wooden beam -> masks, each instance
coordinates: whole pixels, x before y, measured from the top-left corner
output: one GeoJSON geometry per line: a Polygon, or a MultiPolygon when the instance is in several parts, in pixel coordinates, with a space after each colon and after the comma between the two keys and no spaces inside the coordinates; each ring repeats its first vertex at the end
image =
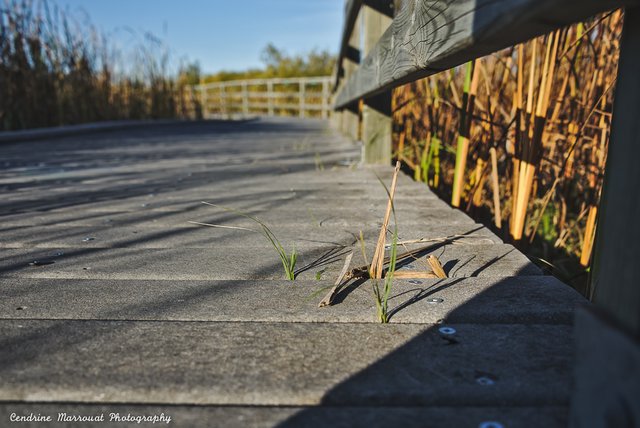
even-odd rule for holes
{"type": "Polygon", "coordinates": [[[394,14],[394,0],[365,0],[364,5],[368,6],[377,12],[382,14],[389,18],[393,18],[394,14]]]}
{"type": "Polygon", "coordinates": [[[306,103],[305,83],[300,81],[299,86],[299,117],[304,119],[305,115],[306,103]]]}
{"type": "Polygon", "coordinates": [[[363,108],[362,138],[364,147],[363,156],[363,162],[366,164],[382,164],[391,165],[392,141],[391,95],[390,91],[368,99],[366,104],[363,108]]]}
{"type": "Polygon", "coordinates": [[[345,17],[343,27],[341,43],[337,61],[338,67],[334,76],[335,79],[333,88],[336,92],[340,81],[344,76],[344,70],[342,64],[343,59],[348,59],[356,63],[360,63],[360,52],[349,45],[349,41],[354,30],[357,28],[356,21],[361,8],[365,5],[389,17],[393,17],[394,11],[394,0],[347,0],[345,6],[345,17]]]}
{"type": "Polygon", "coordinates": [[[249,101],[248,86],[246,82],[243,82],[241,86],[242,88],[242,105],[243,115],[248,118],[249,112],[249,101]]]}
{"type": "Polygon", "coordinates": [[[327,81],[323,81],[322,84],[322,118],[326,120],[329,116],[329,99],[330,95],[329,90],[329,82],[327,81]]]}
{"type": "Polygon", "coordinates": [[[621,329],[640,342],[640,199],[637,192],[640,187],[640,169],[637,162],[640,156],[640,64],[640,8],[627,9],[625,16],[612,121],[612,126],[600,206],[590,290],[592,300],[621,329]]]}
{"type": "MultiPolygon", "coordinates": [[[[358,113],[354,106],[352,106],[343,112],[342,123],[342,132],[354,140],[358,138],[359,118],[358,113]]],[[[349,46],[359,51],[360,47],[360,33],[359,29],[361,20],[360,15],[357,15],[353,25],[355,29],[352,33],[348,41],[349,46]]],[[[346,79],[355,72],[358,64],[345,58],[341,61],[346,79]]]]}
{"type": "MultiPolygon", "coordinates": [[[[390,90],[364,100],[364,105],[362,111],[362,122],[363,162],[367,164],[391,164],[392,139],[391,94],[390,90]]],[[[386,30],[392,22],[391,18],[366,5],[363,9],[364,33],[363,47],[365,54],[374,48],[378,39],[386,30]]]]}
{"type": "Polygon", "coordinates": [[[574,324],[575,355],[573,389],[571,398],[570,417],[568,426],[601,428],[618,427],[637,427],[640,420],[640,348],[637,342],[608,322],[608,317],[600,314],[596,307],[576,308],[574,324]]]}
{"type": "MultiPolygon", "coordinates": [[[[340,81],[344,74],[343,59],[348,58],[353,61],[355,57],[354,53],[350,48],[350,41],[354,28],[356,28],[356,23],[363,1],[364,0],[347,0],[345,4],[345,16],[343,25],[341,42],[337,62],[337,69],[335,75],[333,90],[336,91],[340,81]]],[[[360,61],[360,57],[358,54],[358,64],[360,61]]]]}
{"type": "Polygon", "coordinates": [[[334,108],[341,108],[358,100],[378,94],[412,81],[461,64],[470,60],[527,40],[531,38],[607,10],[627,5],[639,5],[640,0],[405,0],[395,16],[393,23],[380,39],[375,47],[362,62],[357,72],[350,76],[336,99],[334,108]]]}
{"type": "Polygon", "coordinates": [[[273,87],[273,82],[268,80],[267,84],[267,88],[268,106],[268,115],[273,117],[274,113],[274,108],[273,87]]]}

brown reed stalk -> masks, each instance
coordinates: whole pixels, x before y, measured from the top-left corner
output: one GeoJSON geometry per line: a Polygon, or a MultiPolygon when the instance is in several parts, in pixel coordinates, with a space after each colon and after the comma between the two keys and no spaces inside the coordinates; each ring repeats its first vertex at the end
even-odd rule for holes
{"type": "Polygon", "coordinates": [[[496,151],[495,147],[490,147],[490,154],[492,170],[491,175],[493,197],[494,211],[494,221],[495,225],[498,229],[502,229],[502,217],[500,203],[500,193],[498,171],[497,151],[496,151]]]}
{"type": "Polygon", "coordinates": [[[374,253],[369,270],[370,279],[381,279],[384,271],[384,253],[386,237],[391,216],[393,209],[393,203],[396,187],[398,173],[400,169],[401,163],[398,161],[395,166],[391,185],[389,189],[388,202],[385,214],[374,253]]]}
{"type": "MultiPolygon", "coordinates": [[[[527,231],[527,247],[535,254],[558,258],[557,268],[572,270],[587,260],[591,224],[598,224],[591,208],[597,206],[607,148],[613,95],[609,90],[615,80],[623,12],[615,11],[566,28],[552,34],[482,58],[480,74],[483,79],[478,86],[469,128],[469,140],[460,197],[473,205],[478,220],[496,222],[499,217],[503,225],[508,221],[508,233],[513,237],[518,233],[520,242],[527,231]],[[484,169],[488,188],[478,183],[484,169]]],[[[396,90],[393,96],[401,101],[397,105],[413,100],[396,118],[412,120],[412,134],[406,134],[403,155],[416,176],[443,194],[452,193],[459,178],[455,173],[457,141],[469,107],[463,108],[464,85],[467,70],[465,66],[433,75],[424,81],[396,90]],[[436,175],[435,160],[438,153],[441,173],[436,175]],[[440,141],[440,150],[432,151],[436,141],[440,141]]]]}
{"type": "Polygon", "coordinates": [[[469,146],[470,131],[473,112],[475,104],[475,98],[477,90],[479,70],[475,65],[479,60],[475,60],[468,63],[463,91],[463,99],[461,109],[461,116],[459,124],[459,134],[457,142],[456,163],[454,173],[454,178],[452,196],[452,205],[458,208],[462,195],[463,185],[469,146]]]}
{"type": "Polygon", "coordinates": [[[551,90],[554,75],[559,39],[559,30],[548,36],[547,43],[535,112],[531,111],[534,98],[533,90],[534,84],[534,71],[535,63],[532,59],[527,106],[527,114],[533,116],[529,126],[527,140],[528,144],[525,145],[520,165],[514,223],[512,236],[515,241],[521,240],[523,235],[528,204],[532,190],[535,173],[541,158],[541,154],[551,90]]]}

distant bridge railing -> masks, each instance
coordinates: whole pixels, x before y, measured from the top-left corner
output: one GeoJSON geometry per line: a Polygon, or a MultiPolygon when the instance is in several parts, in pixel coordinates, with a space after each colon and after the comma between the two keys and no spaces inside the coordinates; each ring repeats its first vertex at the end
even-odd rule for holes
{"type": "Polygon", "coordinates": [[[576,336],[579,349],[570,426],[589,426],[616,412],[614,405],[632,404],[636,424],[640,419],[640,402],[622,389],[632,369],[616,371],[621,361],[634,362],[636,381],[640,369],[640,264],[637,259],[640,254],[640,197],[637,192],[640,187],[640,168],[636,165],[640,152],[640,55],[640,0],[346,0],[342,41],[333,83],[336,114],[331,118],[335,126],[351,137],[363,141],[363,162],[390,164],[392,147],[391,92],[393,88],[450,68],[600,13],[626,6],[607,163],[599,213],[594,258],[590,275],[591,298],[595,304],[589,311],[578,312],[576,336]],[[619,398],[619,404],[601,399],[605,396],[619,398]]]}
{"type": "Polygon", "coordinates": [[[314,117],[328,118],[331,110],[331,76],[280,78],[238,80],[203,84],[194,87],[195,95],[199,101],[202,109],[202,117],[207,118],[231,118],[255,116],[281,116],[314,117]]]}

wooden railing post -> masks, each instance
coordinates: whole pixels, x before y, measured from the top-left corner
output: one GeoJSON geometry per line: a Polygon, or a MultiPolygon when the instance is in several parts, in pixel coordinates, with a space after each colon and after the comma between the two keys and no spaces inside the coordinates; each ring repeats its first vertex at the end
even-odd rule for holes
{"type": "Polygon", "coordinates": [[[243,114],[245,117],[249,115],[249,101],[248,90],[248,86],[246,81],[242,81],[242,102],[243,114]]]}
{"type": "Polygon", "coordinates": [[[208,90],[204,85],[203,87],[202,84],[198,87],[198,94],[201,107],[202,115],[203,119],[207,119],[209,114],[208,111],[208,90]]]}
{"type": "Polygon", "coordinates": [[[328,118],[329,108],[329,81],[325,78],[322,82],[322,108],[321,112],[323,120],[328,118]]]}
{"type": "Polygon", "coordinates": [[[219,93],[220,99],[220,113],[223,118],[226,116],[227,109],[226,106],[227,101],[226,96],[226,88],[224,83],[222,83],[220,87],[219,93]]]}
{"type": "MultiPolygon", "coordinates": [[[[362,112],[362,140],[364,145],[363,162],[369,164],[391,164],[392,138],[391,95],[391,89],[379,95],[364,99],[364,106],[362,112]]],[[[366,56],[376,44],[381,36],[393,20],[388,16],[365,5],[362,10],[364,17],[364,55],[366,56]]],[[[389,1],[389,7],[392,12],[392,3],[389,1]]]]}
{"type": "Polygon", "coordinates": [[[299,84],[299,116],[300,118],[304,118],[305,114],[305,96],[306,98],[305,91],[305,81],[300,79],[299,84]]]}
{"type": "Polygon", "coordinates": [[[640,407],[638,397],[640,390],[640,261],[640,198],[637,193],[640,186],[640,172],[636,155],[640,156],[640,56],[640,7],[626,9],[625,14],[608,152],[596,236],[596,243],[591,273],[589,293],[594,305],[576,312],[576,364],[571,413],[571,427],[637,426],[640,420],[640,407]]]}
{"type": "Polygon", "coordinates": [[[268,108],[268,115],[273,117],[274,113],[274,105],[273,82],[269,80],[267,83],[267,88],[268,108]]]}
{"type": "MultiPolygon", "coordinates": [[[[344,63],[343,67],[344,71],[344,80],[346,81],[350,75],[354,73],[360,61],[360,26],[361,18],[357,17],[354,29],[349,40],[349,45],[350,55],[343,59],[344,63]]],[[[359,116],[356,108],[352,106],[343,110],[341,125],[343,133],[355,140],[358,138],[359,116]]]]}
{"type": "Polygon", "coordinates": [[[617,83],[612,120],[610,141],[600,207],[600,217],[597,228],[596,242],[590,289],[591,298],[597,305],[605,310],[636,339],[640,341],[640,264],[637,259],[640,254],[640,199],[637,192],[640,187],[640,169],[635,155],[640,156],[640,128],[638,124],[640,113],[640,58],[637,54],[640,50],[640,7],[627,9],[625,14],[617,83]]]}
{"type": "Polygon", "coordinates": [[[640,8],[631,8],[626,10],[619,63],[617,85],[615,94],[610,139],[603,188],[600,205],[590,289],[591,298],[596,304],[606,310],[618,323],[629,331],[636,339],[640,341],[640,264],[637,259],[640,254],[640,199],[637,192],[640,187],[640,170],[636,154],[640,157],[640,128],[638,124],[640,113],[640,59],[638,55],[640,48],[640,8]]]}

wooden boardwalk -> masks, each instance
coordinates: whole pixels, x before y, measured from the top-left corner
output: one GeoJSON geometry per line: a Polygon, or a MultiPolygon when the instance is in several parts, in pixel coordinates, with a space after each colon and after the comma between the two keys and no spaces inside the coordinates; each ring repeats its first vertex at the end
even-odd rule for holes
{"type": "MultiPolygon", "coordinates": [[[[386,207],[386,194],[376,175],[389,183],[392,167],[359,168],[360,148],[329,130],[324,121],[273,119],[238,123],[213,122],[162,126],[0,146],[0,401],[0,426],[6,426],[11,414],[89,415],[96,414],[169,415],[173,426],[259,427],[264,426],[394,426],[549,427],[566,425],[572,375],[573,342],[571,325],[574,307],[584,300],[567,286],[540,273],[522,254],[406,176],[399,179],[396,203],[400,239],[435,239],[425,254],[438,255],[450,279],[394,280],[391,324],[375,323],[375,305],[369,282],[355,284],[338,295],[336,306],[317,308],[325,288],[333,284],[349,252],[355,248],[353,266],[364,263],[355,238],[362,230],[370,256],[386,207]],[[203,200],[251,212],[270,225],[287,250],[295,246],[299,254],[296,282],[286,281],[278,256],[261,235],[243,230],[197,227],[188,221],[255,227],[235,214],[202,205],[203,200]]],[[[424,257],[402,266],[400,270],[425,270],[424,257]]],[[[70,422],[52,426],[85,426],[70,422]]]]}

